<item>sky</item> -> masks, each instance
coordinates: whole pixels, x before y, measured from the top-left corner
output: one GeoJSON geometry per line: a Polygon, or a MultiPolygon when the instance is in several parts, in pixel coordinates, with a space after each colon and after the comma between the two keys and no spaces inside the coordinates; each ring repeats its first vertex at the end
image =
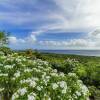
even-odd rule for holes
{"type": "Polygon", "coordinates": [[[28,48],[37,49],[58,49],[62,50],[71,49],[76,49],[80,50],[87,49],[100,49],[100,4],[100,0],[0,0],[0,31],[3,31],[10,32],[9,41],[9,46],[13,49],[30,49],[28,48]]]}

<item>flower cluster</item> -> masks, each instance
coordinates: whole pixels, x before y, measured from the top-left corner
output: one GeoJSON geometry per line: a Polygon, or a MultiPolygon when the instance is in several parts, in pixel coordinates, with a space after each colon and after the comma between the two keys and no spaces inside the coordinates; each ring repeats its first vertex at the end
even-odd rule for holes
{"type": "MultiPolygon", "coordinates": [[[[78,78],[75,73],[70,73],[67,75],[61,72],[59,72],[55,69],[52,69],[50,64],[48,62],[40,60],[41,59],[31,60],[23,56],[19,56],[19,55],[15,53],[11,55],[5,56],[4,56],[2,52],[0,55],[0,93],[8,94],[12,94],[11,95],[9,98],[12,100],[87,100],[89,93],[89,92],[86,86],[84,85],[83,85],[82,81],[78,79],[78,78]]],[[[3,94],[2,96],[4,96],[3,94]]]]}

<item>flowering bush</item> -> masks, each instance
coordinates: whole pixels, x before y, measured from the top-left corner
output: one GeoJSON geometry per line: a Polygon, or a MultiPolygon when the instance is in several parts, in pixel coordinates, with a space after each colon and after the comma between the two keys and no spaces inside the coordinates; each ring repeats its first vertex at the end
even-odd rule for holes
{"type": "Polygon", "coordinates": [[[42,100],[87,100],[89,95],[89,92],[86,86],[84,85],[83,84],[81,80],[79,80],[75,73],[68,73],[68,75],[65,75],[65,74],[61,72],[57,72],[57,70],[56,69],[52,69],[50,64],[48,62],[40,60],[41,59],[32,60],[28,59],[28,58],[23,56],[19,56],[15,53],[10,55],[4,56],[4,55],[1,51],[0,53],[0,93],[3,100],[42,100]]]}

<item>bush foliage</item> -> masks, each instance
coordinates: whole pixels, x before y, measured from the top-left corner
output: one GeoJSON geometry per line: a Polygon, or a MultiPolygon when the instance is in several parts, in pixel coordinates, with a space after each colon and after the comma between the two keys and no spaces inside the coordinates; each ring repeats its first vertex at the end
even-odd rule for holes
{"type": "Polygon", "coordinates": [[[78,79],[77,75],[75,73],[71,73],[65,74],[63,72],[59,72],[55,69],[52,69],[52,67],[47,61],[39,60],[41,59],[30,60],[29,57],[18,55],[17,53],[13,53],[5,56],[3,52],[0,52],[0,93],[3,100],[87,100],[89,96],[89,92],[87,87],[84,85],[82,81],[78,79]]]}

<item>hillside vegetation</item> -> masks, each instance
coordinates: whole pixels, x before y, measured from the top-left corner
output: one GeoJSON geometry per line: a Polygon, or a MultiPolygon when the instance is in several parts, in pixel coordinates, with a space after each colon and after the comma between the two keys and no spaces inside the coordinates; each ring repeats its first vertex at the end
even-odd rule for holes
{"type": "Polygon", "coordinates": [[[98,57],[91,57],[81,56],[69,55],[57,54],[39,53],[38,51],[34,51],[30,49],[29,50],[21,51],[13,51],[8,48],[1,48],[0,51],[0,88],[1,100],[88,100],[89,98],[92,100],[100,100],[100,58],[98,57]]]}

